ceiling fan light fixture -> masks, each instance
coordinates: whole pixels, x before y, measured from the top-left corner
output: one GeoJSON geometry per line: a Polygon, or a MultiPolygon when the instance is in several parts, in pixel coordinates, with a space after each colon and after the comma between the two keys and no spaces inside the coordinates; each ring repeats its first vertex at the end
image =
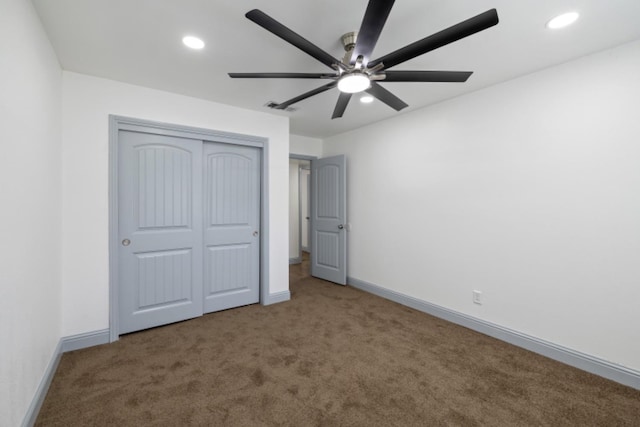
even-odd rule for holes
{"type": "Polygon", "coordinates": [[[370,95],[365,95],[360,98],[360,102],[366,104],[371,103],[374,101],[374,97],[370,95]]]}
{"type": "Polygon", "coordinates": [[[196,37],[192,36],[184,36],[182,40],[183,44],[188,47],[192,49],[199,50],[203,48],[204,48],[205,44],[202,40],[196,37]]]}
{"type": "Polygon", "coordinates": [[[341,92],[348,93],[356,93],[364,91],[370,87],[370,82],[369,77],[362,73],[352,73],[344,76],[338,82],[338,88],[341,92]]]}
{"type": "Polygon", "coordinates": [[[547,24],[547,28],[552,29],[558,29],[566,27],[576,22],[580,15],[576,12],[569,12],[557,16],[550,20],[547,24]]]}

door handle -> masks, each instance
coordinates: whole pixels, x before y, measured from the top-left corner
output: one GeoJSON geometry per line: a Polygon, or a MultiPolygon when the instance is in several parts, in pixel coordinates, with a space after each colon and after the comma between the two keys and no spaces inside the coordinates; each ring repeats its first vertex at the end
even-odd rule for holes
{"type": "Polygon", "coordinates": [[[338,229],[342,230],[344,227],[344,225],[343,224],[339,224],[338,227],[338,229]]]}
{"type": "Polygon", "coordinates": [[[131,242],[129,239],[125,239],[123,240],[122,241],[122,245],[125,246],[129,246],[131,242]]]}
{"type": "Polygon", "coordinates": [[[260,234],[259,233],[258,231],[254,231],[253,234],[254,237],[256,237],[260,234]]]}

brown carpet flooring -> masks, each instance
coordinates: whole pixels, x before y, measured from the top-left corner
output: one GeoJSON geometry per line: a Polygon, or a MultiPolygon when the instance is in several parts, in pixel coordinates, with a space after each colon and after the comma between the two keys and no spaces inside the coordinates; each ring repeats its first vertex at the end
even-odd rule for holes
{"type": "Polygon", "coordinates": [[[277,425],[300,426],[593,426],[640,426],[640,392],[561,364],[491,338],[360,291],[331,284],[306,276],[306,264],[291,267],[291,301],[266,307],[254,305],[208,315],[192,320],[125,336],[115,343],[64,354],[36,424],[40,426],[175,426],[187,425],[244,426],[277,425]]]}

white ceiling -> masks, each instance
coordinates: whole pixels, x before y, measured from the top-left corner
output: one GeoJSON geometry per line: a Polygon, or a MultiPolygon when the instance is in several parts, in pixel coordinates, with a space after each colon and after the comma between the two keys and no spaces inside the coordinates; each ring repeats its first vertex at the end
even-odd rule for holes
{"type": "Polygon", "coordinates": [[[63,68],[68,70],[205,99],[235,106],[290,116],[291,133],[322,138],[353,129],[588,54],[640,38],[640,0],[396,0],[372,57],[383,55],[492,8],[497,9],[501,21],[497,26],[399,65],[395,70],[458,70],[475,72],[466,83],[389,83],[383,85],[411,106],[400,113],[377,101],[366,106],[353,97],[342,119],[330,120],[339,92],[334,89],[295,104],[296,112],[278,112],[263,106],[269,101],[282,102],[324,84],[327,80],[230,79],[227,72],[332,72],[329,68],[245,18],[246,11],[258,8],[337,58],[343,57],[340,35],[359,28],[369,0],[33,0],[63,68]],[[582,15],[574,26],[554,31],[546,29],[545,24],[553,16],[573,9],[582,15]],[[188,50],[180,41],[188,33],[205,40],[206,48],[200,51],[188,50]]]}

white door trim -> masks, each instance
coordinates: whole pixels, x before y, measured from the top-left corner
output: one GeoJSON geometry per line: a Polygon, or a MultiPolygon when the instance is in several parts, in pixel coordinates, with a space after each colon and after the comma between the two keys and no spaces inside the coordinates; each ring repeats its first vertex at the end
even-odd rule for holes
{"type": "Polygon", "coordinates": [[[261,173],[260,213],[261,217],[260,264],[260,303],[264,305],[270,303],[269,278],[269,221],[268,138],[165,123],[114,115],[109,115],[109,122],[109,295],[109,331],[110,343],[119,340],[118,273],[118,162],[118,135],[120,130],[127,130],[179,137],[202,139],[204,141],[218,142],[256,147],[260,148],[262,168],[261,173]]]}

